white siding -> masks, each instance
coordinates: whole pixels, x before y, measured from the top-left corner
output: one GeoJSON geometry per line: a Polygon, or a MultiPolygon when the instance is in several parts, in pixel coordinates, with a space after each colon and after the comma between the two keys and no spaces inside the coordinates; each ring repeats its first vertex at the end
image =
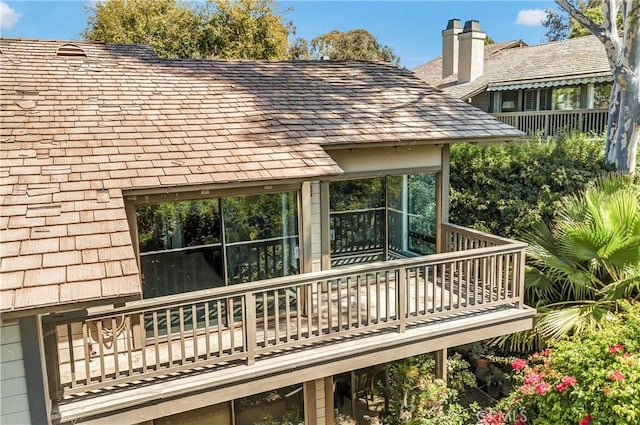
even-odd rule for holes
{"type": "Polygon", "coordinates": [[[311,182],[311,232],[312,242],[311,246],[312,264],[312,271],[321,271],[321,265],[322,254],[321,249],[321,219],[320,196],[320,182],[311,182]]]}
{"type": "Polygon", "coordinates": [[[18,425],[31,424],[31,419],[29,409],[29,403],[27,393],[27,388],[21,341],[20,328],[18,324],[12,324],[8,325],[2,325],[0,331],[0,422],[4,425],[14,424],[18,425]]]}

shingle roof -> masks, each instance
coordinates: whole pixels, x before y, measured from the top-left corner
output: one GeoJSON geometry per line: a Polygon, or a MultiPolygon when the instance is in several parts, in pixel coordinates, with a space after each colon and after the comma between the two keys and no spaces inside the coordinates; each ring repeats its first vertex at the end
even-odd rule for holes
{"type": "Polygon", "coordinates": [[[142,46],[73,42],[87,57],[55,56],[63,42],[1,39],[0,44],[0,118],[2,122],[0,133],[0,255],[1,311],[14,310],[140,294],[140,280],[126,218],[123,191],[150,188],[174,190],[189,186],[289,179],[311,179],[343,172],[323,148],[335,144],[406,143],[470,139],[483,140],[520,137],[519,132],[470,106],[446,96],[415,78],[411,72],[380,63],[358,62],[162,61],[150,49],[142,46]]]}
{"type": "Polygon", "coordinates": [[[611,73],[607,57],[602,43],[594,36],[587,36],[567,40],[532,46],[500,43],[497,52],[491,44],[485,48],[484,72],[482,76],[471,82],[460,84],[456,84],[457,74],[442,80],[441,73],[442,68],[441,57],[437,58],[418,67],[413,70],[416,76],[455,97],[461,99],[474,95],[485,89],[488,85],[510,82],[522,82],[546,79],[555,79],[562,80],[571,77],[598,76],[611,73]]]}

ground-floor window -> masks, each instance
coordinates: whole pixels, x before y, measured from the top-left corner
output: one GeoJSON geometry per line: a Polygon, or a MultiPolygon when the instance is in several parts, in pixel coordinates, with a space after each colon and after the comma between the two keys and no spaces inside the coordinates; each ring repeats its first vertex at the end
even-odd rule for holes
{"type": "Polygon", "coordinates": [[[297,191],[188,201],[158,203],[138,206],[136,211],[144,298],[148,298],[296,274],[299,272],[299,245],[297,191]]]}
{"type": "Polygon", "coordinates": [[[436,235],[436,211],[437,173],[426,173],[424,174],[408,174],[331,182],[329,186],[330,198],[330,232],[332,267],[354,264],[431,254],[435,252],[436,235]]]}

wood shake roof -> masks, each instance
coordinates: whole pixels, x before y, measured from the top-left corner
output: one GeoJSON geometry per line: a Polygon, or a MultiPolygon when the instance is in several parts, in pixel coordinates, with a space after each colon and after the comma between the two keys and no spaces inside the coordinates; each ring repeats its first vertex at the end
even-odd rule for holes
{"type": "Polygon", "coordinates": [[[72,42],[56,54],[66,42],[1,39],[0,44],[0,258],[0,312],[140,295],[140,279],[126,217],[123,191],[154,188],[173,192],[202,185],[316,178],[343,173],[325,149],[331,146],[386,143],[429,143],[463,140],[490,140],[518,138],[521,133],[474,108],[445,95],[414,77],[411,72],[375,62],[289,62],[161,60],[145,46],[72,42]]]}

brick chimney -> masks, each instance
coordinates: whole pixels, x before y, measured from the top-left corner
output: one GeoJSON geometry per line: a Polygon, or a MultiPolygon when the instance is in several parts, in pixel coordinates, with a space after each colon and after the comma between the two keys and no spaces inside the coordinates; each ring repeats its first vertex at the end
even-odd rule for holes
{"type": "Polygon", "coordinates": [[[472,81],[479,77],[483,74],[484,54],[484,42],[487,34],[480,28],[480,23],[476,20],[470,20],[465,22],[463,31],[458,35],[459,43],[458,74],[458,82],[460,83],[472,81]]]}
{"type": "Polygon", "coordinates": [[[462,32],[462,27],[460,19],[449,19],[447,26],[442,32],[442,77],[443,79],[458,72],[458,65],[459,45],[458,34],[462,32]]]}

